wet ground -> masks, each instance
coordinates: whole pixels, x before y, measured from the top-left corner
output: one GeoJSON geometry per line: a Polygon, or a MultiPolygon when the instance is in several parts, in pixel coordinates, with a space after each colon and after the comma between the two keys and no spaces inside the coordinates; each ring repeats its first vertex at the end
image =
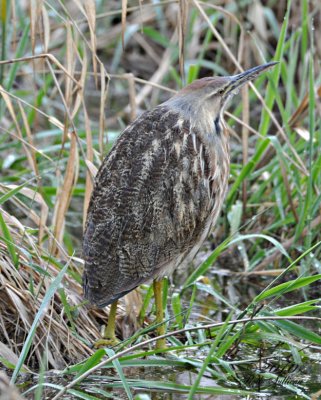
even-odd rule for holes
{"type": "MultiPolygon", "coordinates": [[[[246,389],[256,393],[249,397],[249,399],[292,399],[309,398],[321,388],[321,357],[319,353],[315,353],[313,363],[304,364],[300,366],[296,366],[285,359],[283,363],[278,364],[271,359],[262,359],[247,365],[243,365],[241,371],[236,365],[235,369],[242,385],[237,386],[236,381],[223,385],[212,379],[212,377],[205,374],[201,380],[200,386],[205,388],[212,387],[231,389],[232,394],[209,394],[197,395],[193,398],[202,400],[209,399],[245,399],[244,395],[239,396],[233,393],[236,389],[246,389]],[[270,378],[273,373],[276,378],[270,378]]],[[[127,380],[131,387],[132,396],[144,395],[148,397],[141,397],[142,400],[182,400],[187,398],[187,392],[183,393],[178,390],[162,390],[156,387],[155,383],[174,382],[178,385],[192,385],[197,377],[196,372],[167,367],[157,368],[127,367],[123,369],[127,380]]],[[[87,379],[80,385],[74,388],[101,399],[111,398],[120,400],[128,398],[122,387],[122,383],[112,368],[106,368],[99,373],[87,379]]],[[[51,374],[44,379],[52,384],[63,385],[68,384],[68,379],[55,376],[51,374]]],[[[55,392],[48,388],[42,394],[42,399],[51,399],[55,392]]],[[[80,397],[67,394],[61,398],[73,400],[80,397]]],[[[24,396],[28,399],[34,399],[34,393],[24,396]]],[[[28,383],[32,386],[35,382],[30,379],[28,383]]]]}
{"type": "MultiPolygon", "coordinates": [[[[199,386],[206,388],[221,388],[230,389],[231,394],[200,394],[193,397],[197,400],[214,399],[290,399],[309,398],[321,388],[321,356],[320,347],[310,346],[306,348],[302,344],[301,365],[289,350],[273,341],[267,342],[260,347],[241,343],[223,358],[235,375],[222,381],[208,373],[204,373],[199,386]],[[252,396],[236,395],[236,389],[253,392],[252,396]]],[[[194,305],[189,321],[190,324],[224,321],[230,309],[202,287],[210,282],[212,287],[225,296],[228,301],[242,310],[266,285],[271,278],[254,277],[246,278],[237,271],[240,261],[236,251],[226,253],[222,263],[208,272],[204,281],[200,280],[197,295],[197,301],[194,305]]],[[[136,365],[123,367],[123,371],[133,396],[140,400],[182,400],[187,398],[188,387],[194,384],[198,371],[194,368],[178,368],[174,366],[149,367],[136,365]],[[165,383],[176,384],[171,389],[162,387],[165,383]]],[[[114,368],[110,367],[101,370],[88,378],[74,389],[99,398],[128,399],[127,395],[122,388],[123,384],[114,368]]],[[[186,352],[175,353],[174,358],[185,357],[194,360],[205,360],[209,345],[186,352]]],[[[173,284],[169,286],[169,300],[191,272],[178,270],[174,275],[173,284]]],[[[75,377],[70,375],[59,376],[53,373],[43,379],[48,383],[65,386],[75,377]]],[[[288,306],[298,302],[298,291],[278,300],[278,304],[273,304],[273,308],[288,306]]],[[[28,377],[20,389],[23,392],[37,383],[39,378],[28,377]]],[[[318,297],[319,289],[317,285],[309,287],[309,299],[318,297]]],[[[41,399],[51,399],[56,392],[47,387],[42,394],[41,399]]],[[[191,293],[187,290],[182,296],[183,307],[187,308],[191,293]]],[[[315,326],[303,321],[299,323],[320,334],[315,326]]],[[[68,394],[61,398],[76,400],[76,395],[68,394]]],[[[34,392],[25,395],[26,399],[34,399],[34,392]]],[[[213,364],[213,370],[224,370],[224,365],[217,368],[213,364]]],[[[155,356],[149,356],[147,359],[164,360],[155,356]]],[[[200,252],[197,262],[199,264],[203,257],[200,252]]],[[[171,355],[167,354],[166,359],[171,359],[171,355]]],[[[145,359],[141,359],[143,365],[145,359]]]]}

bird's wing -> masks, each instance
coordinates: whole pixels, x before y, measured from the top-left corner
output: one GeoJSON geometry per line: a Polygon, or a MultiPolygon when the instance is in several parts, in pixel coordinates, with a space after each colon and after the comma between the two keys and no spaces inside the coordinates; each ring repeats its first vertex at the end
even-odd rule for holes
{"type": "Polygon", "coordinates": [[[209,179],[205,179],[209,174],[205,150],[199,149],[202,145],[197,136],[190,130],[190,122],[182,119],[178,113],[169,110],[164,106],[160,106],[152,111],[145,113],[124,131],[103,163],[97,175],[94,189],[88,212],[87,223],[84,237],[85,277],[85,290],[89,298],[97,304],[108,304],[143,282],[155,277],[161,269],[178,260],[196,244],[205,228],[214,201],[210,194],[209,179]]]}

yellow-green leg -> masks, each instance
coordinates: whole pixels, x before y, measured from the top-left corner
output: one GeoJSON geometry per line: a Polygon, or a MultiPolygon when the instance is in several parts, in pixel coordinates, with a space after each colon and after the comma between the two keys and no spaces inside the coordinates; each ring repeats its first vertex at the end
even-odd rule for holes
{"type": "MultiPolygon", "coordinates": [[[[160,324],[157,328],[157,334],[158,336],[162,335],[166,333],[166,330],[165,323],[163,323],[164,319],[164,314],[162,297],[162,293],[163,281],[158,281],[154,280],[153,285],[154,295],[155,299],[156,313],[156,324],[160,324]]],[[[156,349],[166,349],[166,339],[162,338],[164,339],[158,339],[156,342],[156,349]]]]}
{"type": "Polygon", "coordinates": [[[108,320],[108,322],[104,332],[103,339],[99,339],[99,340],[95,342],[94,346],[97,348],[100,347],[113,346],[119,343],[118,339],[116,337],[115,333],[115,329],[117,305],[118,301],[117,300],[111,304],[108,320]]]}

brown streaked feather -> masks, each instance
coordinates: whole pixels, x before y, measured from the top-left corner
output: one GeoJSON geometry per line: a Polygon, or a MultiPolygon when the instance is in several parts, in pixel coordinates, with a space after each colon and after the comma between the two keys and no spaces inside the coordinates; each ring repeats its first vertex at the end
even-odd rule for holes
{"type": "Polygon", "coordinates": [[[102,306],[109,304],[141,284],[174,269],[189,254],[204,240],[214,217],[213,210],[221,207],[215,200],[223,198],[226,190],[226,178],[222,179],[221,173],[215,173],[215,168],[221,168],[217,160],[210,159],[210,155],[201,141],[201,136],[187,119],[182,119],[180,114],[164,105],[145,113],[124,131],[103,163],[98,173],[91,201],[89,207],[84,239],[84,254],[85,262],[84,285],[86,298],[97,305],[102,306]]]}
{"type": "Polygon", "coordinates": [[[153,110],[142,115],[124,131],[103,163],[96,178],[93,194],[90,202],[84,239],[84,257],[85,261],[84,282],[85,297],[101,307],[114,301],[144,282],[169,274],[180,264],[189,262],[195,255],[217,218],[226,194],[229,171],[229,157],[228,134],[223,121],[223,110],[228,100],[242,86],[276,64],[271,62],[229,77],[212,77],[196,80],[167,101],[153,110]]]}

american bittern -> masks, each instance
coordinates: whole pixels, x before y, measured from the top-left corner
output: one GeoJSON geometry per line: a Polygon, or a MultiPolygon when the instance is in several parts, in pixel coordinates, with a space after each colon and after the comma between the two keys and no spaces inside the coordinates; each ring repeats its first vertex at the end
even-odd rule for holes
{"type": "MultiPolygon", "coordinates": [[[[223,117],[224,108],[228,100],[245,83],[255,78],[261,73],[277,63],[272,62],[248,70],[235,76],[201,78],[184,88],[167,101],[150,111],[145,112],[124,130],[103,162],[97,175],[89,207],[84,239],[85,272],[83,278],[85,297],[100,308],[113,303],[105,335],[112,343],[115,339],[114,324],[117,300],[144,282],[154,280],[157,322],[161,323],[163,318],[160,280],[165,276],[172,273],[175,268],[192,260],[214,225],[221,209],[227,189],[230,159],[229,154],[229,135],[223,117]]],[[[158,334],[164,333],[164,325],[159,325],[158,334]]],[[[166,344],[160,340],[156,347],[163,348],[166,344]]]]}

